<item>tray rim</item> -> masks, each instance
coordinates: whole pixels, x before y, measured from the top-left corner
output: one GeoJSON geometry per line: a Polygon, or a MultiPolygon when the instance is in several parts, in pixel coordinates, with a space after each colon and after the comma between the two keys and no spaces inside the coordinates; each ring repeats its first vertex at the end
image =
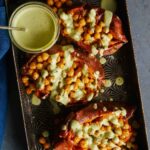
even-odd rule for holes
{"type": "MultiPolygon", "coordinates": [[[[124,3],[126,12],[127,18],[128,27],[127,27],[129,31],[128,32],[130,40],[133,56],[133,59],[132,57],[134,64],[133,63],[134,67],[134,68],[136,72],[135,73],[136,76],[135,77],[137,82],[136,83],[138,87],[137,86],[138,91],[137,91],[139,99],[140,100],[136,102],[139,103],[140,101],[140,104],[139,104],[141,108],[139,109],[141,109],[143,125],[144,127],[143,126],[143,131],[146,137],[146,141],[145,142],[147,145],[148,150],[149,148],[148,135],[147,131],[148,132],[146,125],[145,115],[144,111],[144,107],[142,101],[141,92],[140,87],[138,74],[137,69],[137,64],[135,58],[136,54],[135,53],[135,47],[134,47],[132,35],[130,21],[131,20],[129,16],[128,0],[126,0],[122,3],[124,3]]],[[[18,91],[19,91],[19,97],[21,109],[23,120],[24,127],[26,139],[27,145],[28,150],[37,150],[37,148],[36,146],[32,144],[30,144],[34,141],[31,142],[29,139],[29,137],[27,129],[28,128],[27,125],[25,117],[25,113],[23,105],[22,100],[21,90],[19,82],[20,81],[18,71],[19,73],[19,70],[17,66],[16,59],[15,51],[15,47],[11,41],[10,49],[11,47],[11,52],[13,56],[13,61],[15,68],[16,79],[18,91]],[[33,147],[31,146],[33,145],[33,147]]],[[[6,0],[4,0],[5,2],[7,17],[8,21],[9,20],[8,13],[9,15],[8,10],[8,1],[6,0]]],[[[32,124],[32,119],[31,122],[32,124]]]]}

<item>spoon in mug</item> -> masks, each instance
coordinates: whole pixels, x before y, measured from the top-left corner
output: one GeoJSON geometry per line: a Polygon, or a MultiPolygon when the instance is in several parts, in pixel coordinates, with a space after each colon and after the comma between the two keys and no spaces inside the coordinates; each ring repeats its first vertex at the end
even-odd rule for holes
{"type": "Polygon", "coordinates": [[[12,30],[21,31],[25,31],[26,29],[25,28],[17,27],[4,26],[0,26],[0,29],[7,30],[12,30]]]}

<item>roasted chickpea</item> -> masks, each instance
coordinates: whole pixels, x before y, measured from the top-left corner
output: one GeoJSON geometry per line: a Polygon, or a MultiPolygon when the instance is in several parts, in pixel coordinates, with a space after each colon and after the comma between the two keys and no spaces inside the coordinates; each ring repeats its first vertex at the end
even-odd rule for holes
{"type": "Polygon", "coordinates": [[[109,28],[107,27],[105,27],[101,30],[105,33],[108,33],[109,32],[109,28]]]}
{"type": "Polygon", "coordinates": [[[46,60],[43,64],[43,67],[45,67],[49,64],[48,63],[46,60]]]}
{"type": "Polygon", "coordinates": [[[74,75],[74,69],[72,67],[68,72],[68,76],[71,77],[74,75]]]}
{"type": "Polygon", "coordinates": [[[31,88],[27,88],[26,91],[26,92],[29,96],[31,94],[33,90],[31,88]]]}
{"type": "Polygon", "coordinates": [[[62,57],[64,57],[64,52],[59,52],[59,56],[62,57]]]}
{"type": "Polygon", "coordinates": [[[88,32],[90,35],[94,33],[94,30],[90,29],[88,29],[88,32]]]}
{"type": "Polygon", "coordinates": [[[33,69],[29,69],[27,72],[28,75],[32,75],[33,71],[33,69]]]}
{"type": "Polygon", "coordinates": [[[90,83],[94,82],[94,79],[90,79],[89,82],[92,82],[90,83]]]}
{"type": "Polygon", "coordinates": [[[29,82],[27,82],[23,84],[25,85],[23,86],[27,86],[25,87],[29,86],[29,82]]]}
{"type": "Polygon", "coordinates": [[[82,27],[78,27],[77,29],[76,27],[76,31],[81,33],[85,32],[84,31],[82,27]]]}
{"type": "Polygon", "coordinates": [[[104,22],[100,22],[99,26],[100,25],[102,28],[106,25],[105,24],[104,22]]]}
{"type": "Polygon", "coordinates": [[[79,27],[79,23],[75,22],[74,25],[77,29],[79,27]]]}
{"type": "Polygon", "coordinates": [[[95,40],[100,39],[100,34],[99,33],[95,33],[94,36],[94,38],[97,39],[95,40]]]}
{"type": "Polygon", "coordinates": [[[50,56],[47,61],[49,63],[51,63],[52,60],[50,56]]]}
{"type": "Polygon", "coordinates": [[[74,90],[75,92],[78,88],[78,84],[74,84],[74,90]]]}
{"type": "MultiPolygon", "coordinates": [[[[97,138],[100,134],[100,131],[98,130],[96,130],[94,134],[97,138]]],[[[97,143],[97,141],[94,142],[97,143]]]]}
{"type": "Polygon", "coordinates": [[[91,21],[90,17],[89,19],[88,17],[86,21],[88,22],[86,23],[88,23],[92,22],[91,21]]]}
{"type": "Polygon", "coordinates": [[[119,122],[121,125],[122,126],[124,126],[124,122],[120,117],[119,122]]]}
{"type": "Polygon", "coordinates": [[[95,31],[96,29],[97,34],[98,33],[102,32],[102,27],[97,25],[95,31]]]}
{"type": "Polygon", "coordinates": [[[44,83],[45,85],[49,85],[50,83],[51,82],[47,79],[44,79],[44,83]]]}
{"type": "Polygon", "coordinates": [[[101,128],[102,131],[106,131],[107,129],[107,127],[103,126],[101,128]]]}
{"type": "Polygon", "coordinates": [[[119,137],[123,140],[126,138],[126,135],[123,134],[119,137]]]}
{"type": "Polygon", "coordinates": [[[75,144],[79,143],[81,139],[80,138],[76,136],[76,138],[75,136],[73,140],[75,144]]]}
{"type": "Polygon", "coordinates": [[[57,102],[58,101],[60,100],[60,96],[58,95],[57,94],[55,98],[57,102]]]}
{"type": "Polygon", "coordinates": [[[81,71],[77,73],[77,77],[81,77],[82,74],[81,71]]]}
{"type": "Polygon", "coordinates": [[[57,64],[58,66],[59,67],[62,69],[64,68],[64,63],[62,63],[61,61],[57,64]]]}
{"type": "Polygon", "coordinates": [[[76,21],[79,19],[79,15],[78,14],[74,14],[76,15],[73,15],[73,20],[76,21]]]}
{"type": "Polygon", "coordinates": [[[100,39],[98,40],[99,46],[102,46],[102,40],[100,39]]]}
{"type": "MultiPolygon", "coordinates": [[[[100,146],[104,148],[105,148],[107,143],[106,139],[102,139],[101,144],[100,146]]],[[[102,150],[103,150],[103,149],[102,148],[102,150]]],[[[106,150],[107,150],[107,149],[106,148],[106,150]]]]}
{"type": "Polygon", "coordinates": [[[50,144],[49,143],[45,143],[44,145],[44,149],[46,150],[50,148],[50,144]]]}
{"type": "Polygon", "coordinates": [[[64,28],[63,32],[66,36],[68,33],[67,28],[64,28]]]}
{"type": "Polygon", "coordinates": [[[89,68],[88,71],[90,75],[89,78],[93,78],[93,69],[91,68],[89,68]]]}
{"type": "Polygon", "coordinates": [[[72,78],[67,78],[66,80],[66,84],[71,84],[72,82],[72,78]]]}
{"type": "Polygon", "coordinates": [[[39,74],[36,72],[34,72],[32,76],[34,80],[37,80],[39,78],[39,74]]]}
{"type": "Polygon", "coordinates": [[[122,135],[122,129],[121,128],[117,128],[116,127],[115,132],[118,136],[122,135]]]}
{"type": "Polygon", "coordinates": [[[54,76],[53,76],[51,76],[47,78],[51,83],[55,78],[54,76]]]}
{"type": "Polygon", "coordinates": [[[48,92],[52,90],[52,86],[48,85],[45,87],[46,91],[48,91],[48,92]]]}
{"type": "Polygon", "coordinates": [[[25,77],[22,77],[22,81],[24,84],[28,82],[29,78],[27,76],[23,76],[25,77]]]}
{"type": "Polygon", "coordinates": [[[91,84],[89,83],[87,83],[86,85],[85,83],[85,87],[89,88],[91,84]]]}
{"type": "Polygon", "coordinates": [[[115,150],[120,150],[120,146],[119,148],[117,147],[112,149],[115,150]]]}
{"type": "Polygon", "coordinates": [[[30,65],[30,69],[36,69],[36,63],[34,62],[33,61],[30,65]]]}
{"type": "Polygon", "coordinates": [[[43,68],[43,64],[42,63],[38,63],[37,65],[37,69],[40,70],[43,68]]]}
{"type": "Polygon", "coordinates": [[[123,130],[121,137],[122,139],[127,138],[130,136],[130,132],[127,130],[123,130]]]}
{"type": "Polygon", "coordinates": [[[81,84],[81,80],[79,79],[77,79],[76,82],[77,85],[80,85],[81,84]]]}
{"type": "Polygon", "coordinates": [[[85,77],[84,79],[83,77],[83,82],[85,83],[89,83],[89,78],[85,77]]]}
{"type": "Polygon", "coordinates": [[[55,7],[52,8],[55,13],[57,12],[57,8],[55,7]]]}
{"type": "Polygon", "coordinates": [[[126,130],[130,128],[130,127],[128,123],[126,123],[123,128],[124,129],[126,130]]]}
{"type": "Polygon", "coordinates": [[[60,62],[61,59],[58,55],[57,59],[57,63],[60,62]]]}
{"type": "Polygon", "coordinates": [[[39,143],[43,145],[44,144],[46,143],[46,139],[43,137],[42,136],[39,140],[39,143]]]}
{"type": "Polygon", "coordinates": [[[71,67],[76,68],[78,65],[78,63],[73,63],[73,66],[71,67]]]}
{"type": "Polygon", "coordinates": [[[112,130],[112,127],[111,126],[107,126],[106,129],[108,131],[112,130]]]}
{"type": "Polygon", "coordinates": [[[83,43],[87,45],[91,44],[90,43],[89,41],[84,41],[83,43]]]}
{"type": "Polygon", "coordinates": [[[43,62],[43,60],[40,54],[37,58],[37,62],[43,62]]]}
{"type": "Polygon", "coordinates": [[[29,88],[30,87],[34,92],[35,88],[35,85],[34,84],[30,84],[29,88]]]}
{"type": "Polygon", "coordinates": [[[56,1],[56,7],[59,8],[63,5],[62,4],[59,0],[57,3],[56,1]]]}
{"type": "Polygon", "coordinates": [[[85,42],[86,41],[87,41],[91,38],[90,33],[89,35],[88,33],[84,35],[85,42]]]}
{"type": "Polygon", "coordinates": [[[86,25],[85,19],[81,19],[79,22],[79,26],[83,26],[82,27],[86,25]]]}
{"type": "Polygon", "coordinates": [[[109,33],[108,36],[111,41],[113,39],[113,35],[109,33]]]}
{"type": "Polygon", "coordinates": [[[100,149],[102,150],[108,150],[107,147],[103,147],[103,148],[100,149]]]}
{"type": "Polygon", "coordinates": [[[49,57],[49,54],[47,53],[42,53],[42,58],[45,62],[49,57]]]}
{"type": "Polygon", "coordinates": [[[47,1],[48,5],[53,6],[54,3],[53,0],[49,0],[47,1]]]}
{"type": "Polygon", "coordinates": [[[81,140],[79,144],[81,148],[87,148],[88,146],[88,144],[86,140],[81,140]]]}
{"type": "Polygon", "coordinates": [[[70,85],[66,85],[65,87],[65,91],[68,93],[70,89],[70,85]]]}
{"type": "Polygon", "coordinates": [[[75,98],[75,96],[76,96],[74,92],[70,92],[70,96],[71,98],[75,98]]]}

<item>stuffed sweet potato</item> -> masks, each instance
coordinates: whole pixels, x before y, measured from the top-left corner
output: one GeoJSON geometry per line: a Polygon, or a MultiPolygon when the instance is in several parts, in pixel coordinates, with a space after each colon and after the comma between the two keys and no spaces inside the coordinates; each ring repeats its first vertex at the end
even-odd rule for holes
{"type": "Polygon", "coordinates": [[[128,120],[133,116],[134,110],[132,107],[126,107],[125,105],[121,105],[113,102],[108,102],[110,103],[98,103],[92,104],[85,108],[75,113],[72,113],[68,118],[66,122],[63,126],[59,136],[61,140],[59,142],[55,144],[54,150],[126,150],[128,149],[133,150],[137,150],[137,145],[133,142],[135,142],[135,132],[130,124],[128,120]]]}
{"type": "Polygon", "coordinates": [[[52,100],[56,101],[64,105],[73,104],[79,102],[83,102],[91,101],[93,97],[97,95],[102,83],[102,80],[104,76],[104,72],[102,67],[98,61],[95,57],[86,57],[81,53],[77,52],[72,45],[67,46],[55,46],[47,52],[46,52],[33,56],[29,62],[23,67],[22,76],[22,81],[26,88],[26,92],[28,95],[33,94],[40,98],[44,99],[48,97],[52,100]]]}
{"type": "Polygon", "coordinates": [[[99,56],[114,54],[125,42],[126,44],[127,40],[123,32],[121,20],[115,15],[111,12],[107,10],[103,10],[99,8],[91,8],[89,9],[83,6],[82,6],[70,10],[66,12],[63,11],[60,15],[61,28],[61,32],[64,37],[71,39],[76,43],[88,53],[92,55],[101,55],[99,56]]]}

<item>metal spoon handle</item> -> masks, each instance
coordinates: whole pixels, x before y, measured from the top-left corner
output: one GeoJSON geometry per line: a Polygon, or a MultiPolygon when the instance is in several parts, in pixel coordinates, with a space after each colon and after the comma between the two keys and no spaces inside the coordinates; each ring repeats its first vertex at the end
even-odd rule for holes
{"type": "Polygon", "coordinates": [[[17,27],[4,26],[0,26],[0,29],[7,30],[12,30],[25,31],[25,28],[17,27]]]}

